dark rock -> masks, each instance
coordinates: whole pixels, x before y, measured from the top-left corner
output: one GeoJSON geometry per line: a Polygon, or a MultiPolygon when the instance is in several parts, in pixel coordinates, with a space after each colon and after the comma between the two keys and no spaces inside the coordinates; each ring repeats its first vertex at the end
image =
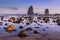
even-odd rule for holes
{"type": "Polygon", "coordinates": [[[46,23],[50,21],[49,18],[45,17],[43,19],[46,23]]]}
{"type": "Polygon", "coordinates": [[[10,20],[7,21],[10,22],[10,20]]]}
{"type": "Polygon", "coordinates": [[[60,26],[60,23],[59,22],[56,24],[60,26]]]}
{"type": "Polygon", "coordinates": [[[39,31],[38,30],[34,30],[33,33],[35,34],[39,34],[39,31]]]}
{"type": "Polygon", "coordinates": [[[23,26],[19,26],[20,30],[21,29],[25,28],[23,26]]]}
{"type": "Polygon", "coordinates": [[[15,21],[15,17],[11,17],[8,21],[10,22],[14,22],[15,21]]]}
{"type": "Polygon", "coordinates": [[[45,29],[42,30],[45,31],[45,29]]]}
{"type": "Polygon", "coordinates": [[[30,25],[29,21],[28,23],[27,21],[26,25],[30,25]]]}
{"type": "Polygon", "coordinates": [[[39,27],[34,27],[37,28],[41,28],[39,27]]]}
{"type": "Polygon", "coordinates": [[[3,21],[4,17],[5,16],[0,16],[0,20],[3,21]]]}
{"type": "Polygon", "coordinates": [[[28,31],[32,31],[34,29],[30,28],[25,29],[28,31]]]}
{"type": "Polygon", "coordinates": [[[5,26],[3,29],[7,29],[5,26]]]}
{"type": "Polygon", "coordinates": [[[60,27],[60,19],[58,17],[57,21],[57,25],[59,25],[60,27]]]}
{"type": "Polygon", "coordinates": [[[27,31],[25,30],[21,30],[23,31],[19,32],[18,37],[27,37],[28,35],[27,36],[27,31]]]}
{"type": "Polygon", "coordinates": [[[26,19],[22,17],[19,19],[17,20],[21,22],[25,20],[26,19]]]}
{"type": "Polygon", "coordinates": [[[2,23],[4,22],[0,22],[0,25],[4,24],[2,23]]]}
{"type": "Polygon", "coordinates": [[[49,28],[48,26],[47,29],[49,28]]]}
{"type": "Polygon", "coordinates": [[[37,21],[33,21],[36,23],[37,23],[37,21]]]}
{"type": "Polygon", "coordinates": [[[24,22],[21,23],[24,24],[24,22]]]}
{"type": "Polygon", "coordinates": [[[49,9],[45,9],[45,16],[48,16],[49,14],[49,9]]]}
{"type": "Polygon", "coordinates": [[[15,21],[12,23],[20,23],[20,21],[15,21]]]}
{"type": "Polygon", "coordinates": [[[5,23],[5,25],[8,25],[8,23],[5,23]]]}
{"type": "Polygon", "coordinates": [[[33,10],[33,6],[30,6],[28,10],[28,15],[33,15],[34,14],[33,10]]]}

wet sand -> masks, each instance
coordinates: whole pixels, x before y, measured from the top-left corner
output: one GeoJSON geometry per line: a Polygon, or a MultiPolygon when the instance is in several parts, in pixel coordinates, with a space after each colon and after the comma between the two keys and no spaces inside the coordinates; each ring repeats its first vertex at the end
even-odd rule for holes
{"type": "Polygon", "coordinates": [[[0,40],[60,40],[60,36],[52,35],[48,35],[44,36],[36,34],[32,35],[34,36],[22,37],[15,37],[17,36],[14,37],[12,36],[0,37],[0,40]]]}

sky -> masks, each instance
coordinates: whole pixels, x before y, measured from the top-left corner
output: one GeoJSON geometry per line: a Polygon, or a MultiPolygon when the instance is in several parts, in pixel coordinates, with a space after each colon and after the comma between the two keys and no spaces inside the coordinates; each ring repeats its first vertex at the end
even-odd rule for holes
{"type": "Polygon", "coordinates": [[[0,0],[0,14],[27,14],[27,13],[29,6],[31,6],[32,4],[34,11],[34,13],[44,14],[45,9],[49,9],[50,14],[51,14],[59,13],[60,15],[60,0],[0,0]]]}

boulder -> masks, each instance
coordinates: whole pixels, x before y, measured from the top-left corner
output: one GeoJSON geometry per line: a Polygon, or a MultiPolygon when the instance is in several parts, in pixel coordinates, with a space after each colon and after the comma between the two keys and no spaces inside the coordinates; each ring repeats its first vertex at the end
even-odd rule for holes
{"type": "Polygon", "coordinates": [[[25,29],[28,31],[32,31],[34,29],[30,28],[25,29]]]}
{"type": "Polygon", "coordinates": [[[30,25],[29,21],[28,23],[27,21],[26,25],[30,25]]]}
{"type": "Polygon", "coordinates": [[[11,17],[8,21],[10,22],[14,22],[15,21],[15,17],[11,17]]]}
{"type": "Polygon", "coordinates": [[[0,25],[4,24],[2,23],[4,22],[0,22],[0,25]]]}
{"type": "Polygon", "coordinates": [[[33,33],[35,34],[39,34],[39,31],[38,30],[34,30],[33,33]]]}
{"type": "Polygon", "coordinates": [[[23,31],[19,32],[18,36],[21,37],[27,37],[28,35],[26,30],[21,30],[23,31]]]}
{"type": "Polygon", "coordinates": [[[25,28],[23,26],[19,26],[20,30],[21,29],[25,28]]]}
{"type": "Polygon", "coordinates": [[[7,29],[5,26],[3,29],[7,29]]]}
{"type": "Polygon", "coordinates": [[[45,31],[45,29],[42,30],[45,31]]]}
{"type": "Polygon", "coordinates": [[[11,32],[16,30],[16,26],[14,25],[9,25],[6,30],[7,32],[11,32]]]}
{"type": "Polygon", "coordinates": [[[59,25],[60,27],[60,18],[58,19],[57,20],[57,25],[59,25]]]}
{"type": "Polygon", "coordinates": [[[15,21],[12,23],[18,23],[19,25],[20,21],[15,21]]]}
{"type": "Polygon", "coordinates": [[[5,25],[8,25],[8,23],[5,23],[5,25]]]}

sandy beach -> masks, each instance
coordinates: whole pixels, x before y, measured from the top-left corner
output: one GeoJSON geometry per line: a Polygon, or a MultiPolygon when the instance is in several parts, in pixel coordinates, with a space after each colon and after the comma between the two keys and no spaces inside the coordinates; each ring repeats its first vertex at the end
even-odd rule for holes
{"type": "Polygon", "coordinates": [[[60,40],[60,37],[58,37],[54,35],[49,35],[51,36],[47,35],[46,37],[42,37],[38,35],[36,35],[32,36],[23,38],[25,37],[1,37],[0,40],[60,40]]]}

